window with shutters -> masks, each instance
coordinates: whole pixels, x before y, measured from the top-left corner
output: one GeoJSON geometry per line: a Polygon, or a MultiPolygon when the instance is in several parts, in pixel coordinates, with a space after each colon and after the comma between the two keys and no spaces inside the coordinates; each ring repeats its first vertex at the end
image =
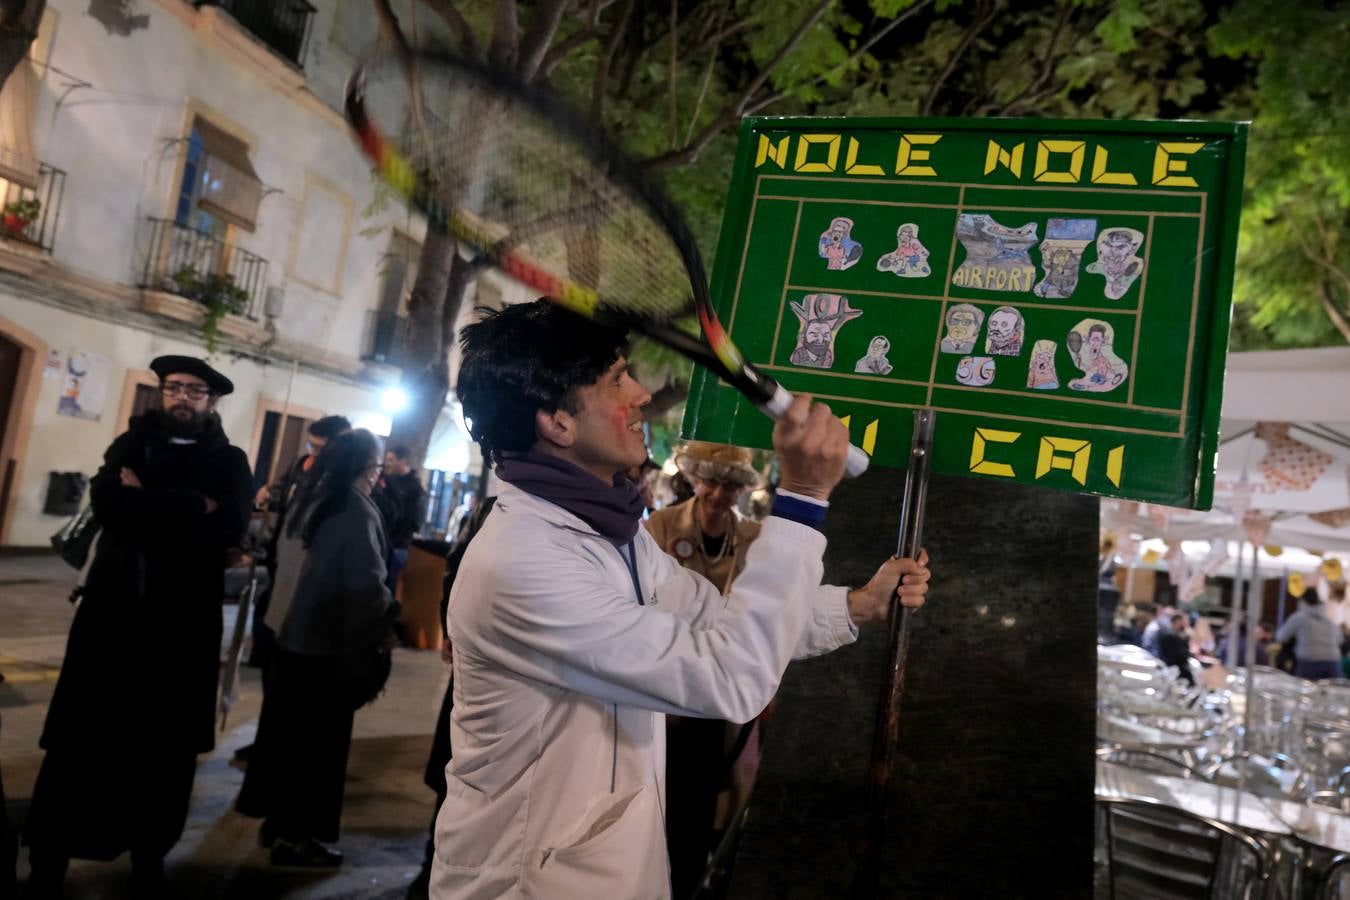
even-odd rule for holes
{"type": "Polygon", "coordinates": [[[175,213],[175,223],[223,239],[230,224],[250,232],[255,231],[257,214],[263,188],[250,160],[247,144],[197,115],[187,141],[187,150],[175,213]]]}

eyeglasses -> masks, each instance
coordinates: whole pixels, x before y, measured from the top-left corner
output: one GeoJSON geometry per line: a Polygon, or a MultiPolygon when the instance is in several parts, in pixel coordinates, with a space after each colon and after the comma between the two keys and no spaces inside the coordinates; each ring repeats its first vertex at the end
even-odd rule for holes
{"type": "Polygon", "coordinates": [[[210,394],[209,386],[167,382],[160,385],[160,392],[166,397],[185,396],[195,400],[203,399],[210,394]]]}

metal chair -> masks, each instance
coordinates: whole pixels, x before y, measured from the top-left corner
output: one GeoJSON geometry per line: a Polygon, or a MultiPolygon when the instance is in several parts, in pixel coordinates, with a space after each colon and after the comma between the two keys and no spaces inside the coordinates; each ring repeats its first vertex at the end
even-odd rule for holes
{"type": "Polygon", "coordinates": [[[1111,900],[1214,900],[1218,898],[1252,900],[1263,895],[1272,867],[1271,851],[1263,841],[1225,823],[1168,806],[1134,799],[1097,799],[1099,844],[1104,846],[1107,869],[1106,879],[1111,900]]]}
{"type": "Polygon", "coordinates": [[[1199,771],[1200,776],[1209,782],[1222,783],[1220,776],[1225,766],[1231,765],[1239,771],[1239,779],[1247,782],[1248,789],[1258,793],[1274,794],[1286,799],[1302,800],[1306,793],[1306,777],[1298,763],[1290,757],[1280,753],[1263,754],[1250,751],[1241,751],[1234,754],[1212,758],[1199,771]],[[1281,780],[1273,773],[1278,770],[1294,773],[1293,779],[1286,788],[1281,780]]]}
{"type": "Polygon", "coordinates": [[[1321,870],[1321,884],[1317,895],[1317,900],[1350,900],[1350,854],[1341,854],[1331,858],[1321,870]]]}
{"type": "Polygon", "coordinates": [[[1118,745],[1098,748],[1096,754],[1098,760],[1114,763],[1158,774],[1198,780],[1202,774],[1187,763],[1155,750],[1138,748],[1128,748],[1118,745]]]}

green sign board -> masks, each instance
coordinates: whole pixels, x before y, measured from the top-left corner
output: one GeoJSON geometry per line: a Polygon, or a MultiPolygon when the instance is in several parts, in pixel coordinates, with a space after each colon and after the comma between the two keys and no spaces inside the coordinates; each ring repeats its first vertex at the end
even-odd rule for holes
{"type": "MultiPolygon", "coordinates": [[[[793,391],[808,391],[846,418],[853,438],[880,466],[906,464],[915,407],[938,411],[932,470],[1196,508],[1211,504],[1247,130],[1242,124],[972,119],[751,118],[744,121],[712,279],[717,315],[745,356],[793,391]]],[[[699,371],[687,405],[683,431],[698,439],[769,448],[772,424],[735,392],[699,371]]]]}

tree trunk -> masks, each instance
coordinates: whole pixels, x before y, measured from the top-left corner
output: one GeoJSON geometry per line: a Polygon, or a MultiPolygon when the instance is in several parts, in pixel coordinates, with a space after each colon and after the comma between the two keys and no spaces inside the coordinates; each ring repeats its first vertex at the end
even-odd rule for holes
{"type": "Polygon", "coordinates": [[[46,0],[0,0],[0,85],[3,85],[13,71],[24,58],[36,36],[46,4],[46,0]]]}
{"type": "Polygon", "coordinates": [[[448,351],[442,326],[442,312],[450,285],[452,270],[458,257],[454,239],[444,232],[429,227],[420,256],[417,274],[409,302],[409,319],[402,363],[402,388],[407,396],[407,405],[395,418],[389,440],[390,445],[404,445],[409,448],[414,465],[420,467],[424,461],[435,424],[444,403],[449,384],[448,351]]]}

